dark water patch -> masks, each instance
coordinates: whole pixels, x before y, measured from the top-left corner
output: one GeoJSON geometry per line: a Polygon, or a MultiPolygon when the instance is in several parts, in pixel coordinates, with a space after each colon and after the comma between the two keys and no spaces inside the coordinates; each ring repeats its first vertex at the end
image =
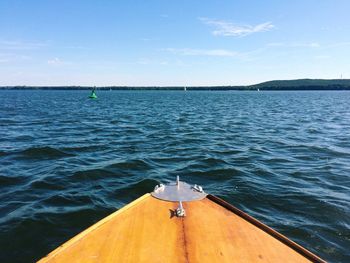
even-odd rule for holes
{"type": "Polygon", "coordinates": [[[128,160],[130,161],[115,163],[106,167],[106,169],[111,170],[119,170],[123,171],[123,170],[127,171],[131,170],[136,171],[146,171],[152,168],[146,160],[128,160]]]}
{"type": "Polygon", "coordinates": [[[24,142],[33,140],[34,139],[33,136],[27,135],[20,135],[16,137],[15,136],[15,140],[24,142]]]}
{"type": "Polygon", "coordinates": [[[106,169],[90,169],[92,170],[78,171],[73,173],[73,175],[71,175],[72,180],[83,183],[83,182],[90,181],[96,181],[105,179],[110,178],[119,177],[117,176],[122,175],[120,172],[120,174],[113,172],[110,171],[106,169]]]}
{"type": "Polygon", "coordinates": [[[66,187],[66,182],[63,180],[57,180],[57,178],[47,177],[42,179],[41,179],[31,182],[30,187],[31,188],[41,190],[49,190],[47,191],[56,190],[64,190],[66,187]]]}
{"type": "Polygon", "coordinates": [[[208,182],[208,180],[219,181],[223,181],[228,180],[235,176],[241,176],[244,174],[241,170],[233,168],[211,169],[203,170],[205,171],[201,170],[192,169],[191,166],[189,167],[179,171],[179,173],[183,174],[189,181],[200,181],[200,183],[205,182],[209,183],[208,182]]]}
{"type": "Polygon", "coordinates": [[[5,258],[3,253],[1,253],[0,258],[1,262],[33,262],[39,259],[43,256],[47,254],[52,250],[65,242],[67,237],[70,238],[72,237],[112,212],[111,210],[92,207],[80,209],[78,208],[74,211],[67,212],[61,211],[58,213],[45,213],[37,214],[31,218],[23,218],[23,220],[16,222],[11,222],[11,227],[3,231],[3,235],[4,239],[0,239],[0,246],[4,251],[8,251],[5,258]],[[43,239],[39,239],[35,242],[32,242],[32,236],[38,235],[39,233],[43,233],[47,238],[43,239]],[[18,254],[17,247],[25,248],[21,254],[18,254]],[[37,255],[33,255],[32,251],[38,251],[37,255]]]}
{"type": "Polygon", "coordinates": [[[42,205],[53,206],[63,207],[72,206],[78,206],[82,205],[84,206],[92,203],[91,198],[90,198],[86,195],[82,195],[74,194],[74,195],[66,193],[67,194],[60,194],[52,196],[49,197],[42,201],[42,205]]]}
{"type": "Polygon", "coordinates": [[[293,157],[302,161],[312,161],[317,160],[317,157],[316,156],[308,155],[303,155],[299,154],[297,155],[293,155],[293,157]]]}
{"type": "Polygon", "coordinates": [[[90,145],[81,146],[77,146],[65,147],[60,148],[60,150],[66,153],[77,155],[86,152],[94,152],[108,149],[109,148],[104,145],[103,144],[99,145],[90,144],[90,145]]]}
{"type": "Polygon", "coordinates": [[[47,146],[43,146],[45,147],[32,147],[22,151],[15,153],[20,156],[18,157],[29,159],[38,159],[36,160],[45,159],[50,159],[61,158],[65,157],[74,156],[73,154],[67,153],[58,149],[47,146]]]}
{"type": "Polygon", "coordinates": [[[280,164],[284,166],[288,165],[289,164],[293,164],[293,162],[290,158],[286,157],[268,157],[263,159],[264,164],[268,165],[273,164],[274,166],[280,164]]]}
{"type": "Polygon", "coordinates": [[[154,187],[160,183],[156,180],[150,179],[146,179],[130,184],[126,185],[122,185],[120,186],[121,188],[114,191],[113,195],[118,196],[124,196],[125,198],[125,202],[129,202],[134,199],[140,196],[150,192],[153,191],[154,187]]]}
{"type": "Polygon", "coordinates": [[[0,220],[0,226],[5,222],[7,221],[7,216],[18,209],[19,209],[24,206],[28,204],[28,202],[16,201],[8,201],[10,202],[6,202],[6,204],[1,204],[0,207],[0,213],[2,216],[0,220]]]}
{"type": "Polygon", "coordinates": [[[1,175],[0,173],[0,189],[5,186],[15,185],[19,185],[20,183],[24,182],[26,178],[25,177],[17,176],[11,176],[1,175]]]}
{"type": "Polygon", "coordinates": [[[250,171],[251,175],[252,175],[250,179],[253,179],[254,176],[254,180],[258,178],[260,179],[256,181],[263,182],[271,181],[272,180],[276,177],[278,177],[278,174],[277,174],[272,170],[265,166],[262,166],[258,165],[260,166],[251,169],[250,171]]]}
{"type": "Polygon", "coordinates": [[[231,149],[233,148],[229,146],[224,144],[218,144],[213,147],[215,150],[210,151],[214,154],[223,155],[231,156],[242,153],[242,151],[238,149],[231,149]],[[216,149],[218,148],[222,149],[220,150],[216,149]]]}
{"type": "Polygon", "coordinates": [[[203,164],[207,166],[208,167],[210,167],[215,168],[219,166],[228,165],[228,163],[222,159],[210,157],[203,159],[198,159],[198,162],[203,164]]]}

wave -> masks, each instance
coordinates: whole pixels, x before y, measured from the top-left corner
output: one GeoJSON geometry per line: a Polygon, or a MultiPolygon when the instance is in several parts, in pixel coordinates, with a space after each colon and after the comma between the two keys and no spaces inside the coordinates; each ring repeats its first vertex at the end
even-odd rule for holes
{"type": "Polygon", "coordinates": [[[135,159],[137,160],[133,160],[115,163],[106,167],[105,168],[105,169],[110,170],[134,170],[145,171],[152,168],[152,166],[145,160],[139,159],[135,159]]]}
{"type": "Polygon", "coordinates": [[[74,154],[68,153],[62,150],[61,150],[47,146],[43,146],[45,147],[32,147],[16,153],[25,158],[32,159],[52,159],[65,157],[74,156],[74,154]]]}
{"type": "Polygon", "coordinates": [[[113,194],[121,197],[126,198],[127,201],[130,201],[146,193],[152,192],[155,186],[160,183],[156,180],[152,179],[144,179],[131,184],[125,184],[125,187],[115,190],[113,194]]]}
{"type": "Polygon", "coordinates": [[[92,204],[92,200],[90,196],[82,194],[70,194],[66,193],[68,194],[60,194],[51,196],[42,201],[44,206],[66,207],[79,206],[85,206],[89,204],[92,204]]]}
{"type": "Polygon", "coordinates": [[[58,180],[54,178],[48,178],[48,177],[43,179],[34,181],[30,184],[31,189],[48,190],[64,190],[66,187],[66,183],[60,182],[58,182],[58,180]]]}
{"type": "Polygon", "coordinates": [[[60,148],[60,150],[66,153],[72,154],[70,153],[76,153],[78,154],[84,152],[92,152],[94,151],[107,149],[106,145],[95,145],[91,144],[91,145],[84,146],[80,146],[64,147],[60,148]]]}
{"type": "Polygon", "coordinates": [[[91,170],[80,171],[74,172],[72,176],[70,177],[75,181],[79,182],[88,181],[94,181],[109,178],[115,178],[119,176],[119,174],[109,171],[105,169],[89,169],[91,170]]]}
{"type": "Polygon", "coordinates": [[[206,181],[209,180],[220,181],[224,181],[232,178],[236,176],[243,175],[243,173],[241,170],[234,168],[209,169],[204,171],[203,170],[199,170],[193,169],[190,167],[184,169],[184,171],[189,171],[185,174],[188,176],[200,177],[198,179],[194,179],[194,181],[202,180],[206,181]]]}

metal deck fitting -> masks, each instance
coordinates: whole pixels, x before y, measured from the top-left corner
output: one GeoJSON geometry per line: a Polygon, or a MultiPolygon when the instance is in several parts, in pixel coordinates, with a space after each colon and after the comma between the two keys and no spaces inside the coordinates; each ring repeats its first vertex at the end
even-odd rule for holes
{"type": "Polygon", "coordinates": [[[192,186],[184,182],[180,181],[179,177],[178,175],[175,183],[170,183],[166,185],[162,184],[156,186],[151,194],[154,197],[162,200],[176,202],[192,201],[204,199],[207,195],[200,186],[196,185],[192,186]]]}

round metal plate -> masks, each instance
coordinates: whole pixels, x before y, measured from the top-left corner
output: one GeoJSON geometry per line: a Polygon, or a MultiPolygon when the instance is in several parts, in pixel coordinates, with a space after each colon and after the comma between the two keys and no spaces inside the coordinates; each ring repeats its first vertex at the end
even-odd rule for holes
{"type": "Polygon", "coordinates": [[[179,181],[177,186],[177,184],[176,183],[165,185],[160,186],[162,187],[156,187],[154,191],[150,194],[154,197],[162,200],[171,201],[191,201],[204,199],[207,195],[204,191],[200,192],[190,185],[184,182],[179,181]]]}

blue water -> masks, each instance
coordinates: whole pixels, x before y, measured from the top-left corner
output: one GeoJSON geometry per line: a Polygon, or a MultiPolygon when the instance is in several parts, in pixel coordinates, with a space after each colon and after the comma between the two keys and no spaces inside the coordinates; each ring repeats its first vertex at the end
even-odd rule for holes
{"type": "Polygon", "coordinates": [[[184,91],[97,91],[98,100],[88,100],[89,91],[0,91],[0,262],[30,262],[40,258],[73,236],[112,212],[145,193],[150,192],[157,183],[173,181],[178,174],[185,182],[201,184],[206,191],[222,198],[284,234],[330,262],[350,262],[350,92],[302,91],[294,92],[184,91]]]}

